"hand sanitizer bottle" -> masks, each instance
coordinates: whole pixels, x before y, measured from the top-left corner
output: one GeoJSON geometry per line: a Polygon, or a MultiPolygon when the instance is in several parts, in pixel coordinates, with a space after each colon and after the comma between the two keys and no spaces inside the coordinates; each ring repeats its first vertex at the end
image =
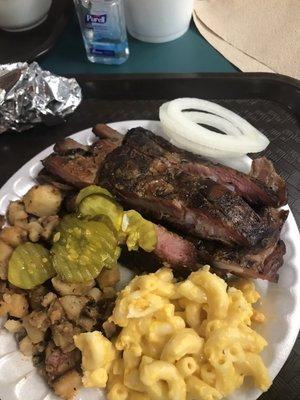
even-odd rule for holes
{"type": "Polygon", "coordinates": [[[129,56],[129,51],[125,23],[123,0],[74,0],[84,42],[88,59],[92,62],[96,63],[111,64],[121,64],[127,60],[129,56]]]}

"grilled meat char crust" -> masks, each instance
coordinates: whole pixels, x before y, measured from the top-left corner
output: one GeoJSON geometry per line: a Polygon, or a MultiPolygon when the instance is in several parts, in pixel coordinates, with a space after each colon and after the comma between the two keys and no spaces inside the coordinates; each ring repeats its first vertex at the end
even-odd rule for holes
{"type": "Polygon", "coordinates": [[[273,163],[265,157],[261,157],[253,160],[252,162],[251,169],[249,175],[251,178],[263,183],[266,187],[270,188],[273,192],[277,194],[279,200],[275,206],[281,206],[287,203],[287,191],[284,179],[276,173],[273,163]]]}
{"type": "MultiPolygon", "coordinates": [[[[118,190],[118,195],[123,204],[128,205],[128,196],[140,210],[150,208],[151,213],[158,218],[166,217],[170,208],[182,215],[181,203],[188,204],[191,209],[197,208],[205,222],[214,222],[206,224],[207,235],[223,235],[226,230],[231,233],[229,242],[244,241],[245,236],[251,243],[251,232],[245,224],[257,226],[257,230],[252,230],[254,238],[263,238],[255,245],[244,248],[239,244],[234,244],[235,248],[209,240],[200,240],[194,237],[187,240],[157,225],[158,239],[156,248],[153,253],[123,252],[122,261],[129,257],[130,263],[135,259],[137,266],[141,264],[141,255],[145,270],[154,270],[166,262],[182,275],[198,268],[197,262],[203,263],[207,262],[214,266],[241,276],[265,279],[276,282],[278,268],[282,265],[285,248],[283,241],[278,241],[280,230],[285,218],[277,210],[264,207],[268,205],[277,206],[286,203],[286,191],[284,181],[277,175],[271,162],[262,158],[253,161],[251,172],[247,175],[215,163],[177,148],[165,140],[142,128],[133,129],[124,137],[105,125],[99,124],[92,130],[100,139],[93,146],[87,147],[68,139],[56,146],[55,153],[44,160],[45,170],[52,173],[59,185],[64,184],[74,187],[81,188],[92,183],[104,181],[104,169],[108,170],[106,156],[123,143],[131,155],[134,149],[140,160],[145,157],[146,163],[142,162],[135,168],[135,159],[131,160],[130,173],[127,177],[121,174],[123,181],[118,190]],[[135,180],[142,190],[150,191],[151,200],[140,198],[130,191],[130,183],[135,180]],[[249,206],[250,217],[243,218],[246,214],[245,204],[238,195],[242,197],[257,210],[263,210],[256,215],[249,206]],[[144,178],[149,175],[142,186],[139,178],[141,173],[144,178]],[[96,178],[97,169],[100,179],[96,178]]],[[[115,161],[113,173],[126,168],[128,164],[115,161]]],[[[187,215],[189,223],[193,226],[198,216],[195,212],[187,215]]],[[[51,180],[53,175],[49,174],[47,179],[51,180]]]]}
{"type": "Polygon", "coordinates": [[[232,246],[252,246],[264,238],[268,232],[269,228],[259,216],[241,197],[237,196],[225,187],[208,179],[203,179],[185,172],[174,166],[167,165],[158,159],[149,156],[129,146],[125,143],[108,155],[102,169],[99,179],[99,183],[109,189],[121,201],[129,206],[137,209],[149,217],[167,222],[186,234],[191,234],[206,239],[217,240],[232,246]]]}
{"type": "Polygon", "coordinates": [[[263,246],[257,246],[250,249],[234,249],[218,247],[213,242],[198,243],[197,249],[199,258],[202,262],[207,263],[216,268],[242,277],[251,278],[258,278],[274,282],[278,282],[278,269],[283,265],[283,257],[285,253],[285,243],[281,240],[277,241],[271,239],[263,246]]]}
{"type": "Polygon", "coordinates": [[[176,165],[188,173],[196,175],[205,179],[208,178],[216,182],[225,186],[230,190],[242,197],[251,204],[254,204],[277,207],[286,204],[287,200],[287,196],[286,187],[284,181],[276,172],[271,162],[265,158],[260,158],[253,161],[251,171],[249,175],[240,172],[234,169],[208,160],[200,156],[178,148],[166,140],[161,137],[156,135],[149,131],[142,128],[135,128],[128,131],[122,143],[127,144],[151,156],[162,160],[169,165],[176,165]]]}
{"type": "Polygon", "coordinates": [[[211,264],[212,266],[232,273],[244,277],[265,279],[276,283],[278,279],[278,269],[283,265],[283,257],[285,253],[285,245],[283,241],[279,239],[282,227],[288,216],[288,211],[270,208],[265,210],[263,217],[272,227],[272,235],[266,237],[258,244],[250,248],[241,248],[233,249],[225,246],[221,246],[215,242],[203,241],[198,241],[194,238],[187,238],[196,245],[198,253],[198,257],[204,262],[211,264]]]}
{"type": "Polygon", "coordinates": [[[67,139],[62,143],[57,144],[53,150],[57,150],[42,161],[42,162],[47,171],[63,180],[65,182],[80,189],[91,184],[95,183],[98,171],[101,167],[107,154],[115,149],[119,145],[109,140],[99,140],[85,150],[85,146],[76,146],[75,141],[70,142],[71,139],[67,139]],[[69,141],[69,148],[66,142],[69,141]]]}

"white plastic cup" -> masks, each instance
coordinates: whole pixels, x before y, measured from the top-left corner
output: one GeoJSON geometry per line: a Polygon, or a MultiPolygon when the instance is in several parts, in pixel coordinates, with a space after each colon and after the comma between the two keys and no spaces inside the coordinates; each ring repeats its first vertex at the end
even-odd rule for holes
{"type": "Polygon", "coordinates": [[[142,41],[156,43],[167,42],[178,38],[181,36],[188,30],[192,14],[194,0],[124,0],[125,4],[125,12],[127,31],[134,37],[142,41]]]}
{"type": "Polygon", "coordinates": [[[34,28],[40,24],[46,19],[47,15],[52,3],[52,0],[0,0],[0,28],[9,31],[23,31],[34,28]]]}

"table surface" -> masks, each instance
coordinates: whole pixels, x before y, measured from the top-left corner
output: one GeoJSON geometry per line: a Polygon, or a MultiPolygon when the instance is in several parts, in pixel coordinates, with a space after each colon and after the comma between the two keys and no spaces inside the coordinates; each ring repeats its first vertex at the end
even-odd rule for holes
{"type": "Polygon", "coordinates": [[[49,53],[42,57],[39,61],[42,67],[58,74],[113,74],[136,73],[184,73],[207,72],[234,72],[238,70],[206,41],[198,32],[192,21],[188,31],[180,38],[171,42],[159,44],[144,43],[129,36],[130,57],[125,63],[119,66],[115,66],[96,64],[92,63],[87,60],[79,26],[75,14],[73,13],[64,31],[58,41],[49,53]]]}

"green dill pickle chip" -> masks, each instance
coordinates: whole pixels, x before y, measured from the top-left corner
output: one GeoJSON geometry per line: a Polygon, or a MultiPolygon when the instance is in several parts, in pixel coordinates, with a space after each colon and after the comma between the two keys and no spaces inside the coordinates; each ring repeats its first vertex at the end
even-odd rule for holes
{"type": "Polygon", "coordinates": [[[81,202],[82,200],[91,195],[97,194],[101,195],[105,195],[109,197],[113,198],[112,194],[107,190],[106,189],[96,185],[91,185],[82,189],[78,194],[76,200],[76,206],[78,206],[81,202]]]}
{"type": "Polygon", "coordinates": [[[136,250],[140,247],[149,252],[153,251],[156,245],[157,241],[157,237],[155,229],[155,225],[151,222],[143,218],[138,212],[133,210],[130,210],[123,213],[122,226],[122,230],[127,236],[126,243],[129,250],[136,250]]]}
{"type": "Polygon", "coordinates": [[[49,251],[41,245],[28,242],[27,243],[19,245],[13,252],[9,261],[8,272],[8,279],[10,283],[17,287],[24,289],[31,289],[43,283],[55,275],[55,271],[51,263],[49,251]]]}
{"type": "Polygon", "coordinates": [[[120,251],[114,231],[105,223],[100,221],[80,219],[73,215],[67,215],[62,220],[58,228],[60,234],[55,241],[51,251],[53,266],[55,270],[62,280],[68,282],[86,282],[98,276],[103,267],[111,268],[115,266],[120,255],[120,251]]]}
{"type": "Polygon", "coordinates": [[[82,200],[78,206],[78,209],[80,216],[93,218],[100,216],[104,216],[108,217],[111,221],[115,229],[119,230],[121,226],[122,219],[123,213],[123,208],[112,198],[104,194],[93,194],[86,197],[82,200]]]}

